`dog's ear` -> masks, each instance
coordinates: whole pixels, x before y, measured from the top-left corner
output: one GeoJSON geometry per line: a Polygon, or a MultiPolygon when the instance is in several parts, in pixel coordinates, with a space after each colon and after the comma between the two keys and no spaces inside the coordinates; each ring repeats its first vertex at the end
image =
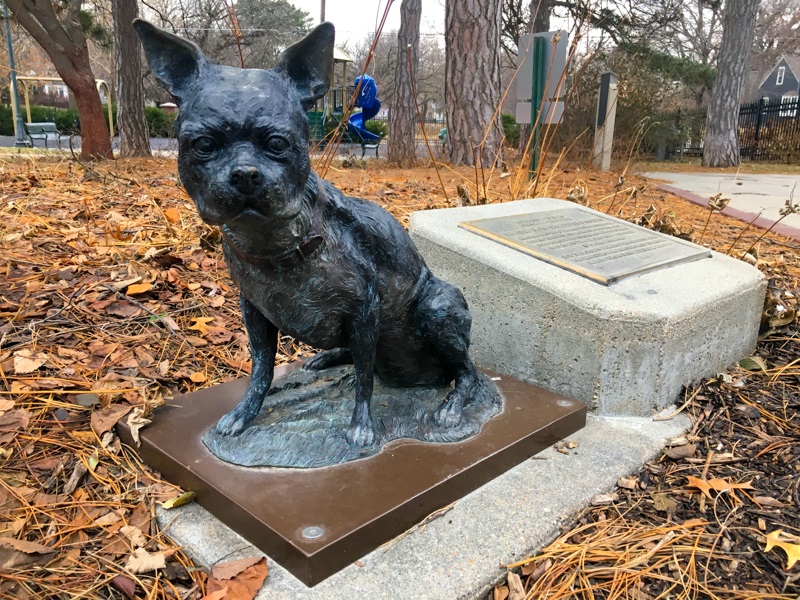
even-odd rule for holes
{"type": "Polygon", "coordinates": [[[306,110],[312,107],[315,101],[323,96],[328,91],[333,63],[333,51],[335,35],[335,30],[333,24],[325,22],[318,26],[303,39],[283,51],[279,57],[275,69],[286,73],[293,82],[299,94],[302,106],[306,110]]]}
{"type": "Polygon", "coordinates": [[[142,19],[135,19],[133,25],[143,45],[148,62],[156,78],[161,84],[176,100],[179,104],[186,91],[209,63],[198,46],[192,42],[157,27],[142,19]]]}

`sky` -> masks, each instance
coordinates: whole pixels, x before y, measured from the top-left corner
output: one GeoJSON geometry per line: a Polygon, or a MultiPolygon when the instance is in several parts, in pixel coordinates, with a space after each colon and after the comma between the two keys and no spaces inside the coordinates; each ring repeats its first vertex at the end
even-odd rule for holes
{"type": "MultiPolygon", "coordinates": [[[[386,7],[388,0],[325,0],[325,19],[336,26],[336,42],[339,46],[345,41],[355,42],[374,32],[386,7]]],[[[422,0],[421,34],[444,34],[444,0],[422,0]]],[[[289,0],[290,3],[310,14],[315,26],[320,20],[320,0],[289,0]]],[[[389,14],[383,32],[399,29],[401,0],[394,0],[391,5],[389,14]]]]}

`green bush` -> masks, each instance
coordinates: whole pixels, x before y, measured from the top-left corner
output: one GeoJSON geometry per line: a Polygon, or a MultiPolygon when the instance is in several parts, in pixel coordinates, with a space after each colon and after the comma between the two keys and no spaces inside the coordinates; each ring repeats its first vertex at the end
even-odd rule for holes
{"type": "Polygon", "coordinates": [[[504,134],[508,145],[513,148],[517,148],[520,141],[520,126],[516,121],[515,116],[504,112],[501,117],[504,134]]]}
{"type": "Polygon", "coordinates": [[[169,113],[159,108],[149,106],[145,108],[145,116],[150,135],[152,137],[174,137],[175,133],[174,128],[175,120],[177,115],[169,113]]]}
{"type": "Polygon", "coordinates": [[[366,130],[370,132],[383,138],[388,135],[388,122],[371,120],[366,122],[366,130]]]}
{"type": "Polygon", "coordinates": [[[0,106],[0,135],[7,136],[14,136],[14,129],[11,106],[0,106]]]}
{"type": "MultiPolygon", "coordinates": [[[[31,105],[31,122],[54,122],[61,133],[68,134],[75,132],[79,121],[78,111],[74,109],[65,109],[35,105],[31,105]]],[[[176,115],[155,107],[145,107],[145,116],[151,137],[174,137],[174,124],[176,115]]],[[[0,105],[0,135],[14,136],[14,125],[12,115],[12,110],[10,106],[0,105]]],[[[116,104],[112,104],[112,112],[114,120],[115,131],[117,133],[116,104]]],[[[105,105],[103,114],[108,125],[108,113],[105,105]]],[[[27,121],[27,115],[23,106],[22,109],[23,121],[27,121]]]]}

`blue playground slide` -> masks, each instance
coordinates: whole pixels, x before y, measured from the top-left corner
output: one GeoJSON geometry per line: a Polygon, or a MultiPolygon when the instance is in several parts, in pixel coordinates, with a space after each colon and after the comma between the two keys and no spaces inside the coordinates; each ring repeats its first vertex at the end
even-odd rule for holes
{"type": "MultiPolygon", "coordinates": [[[[362,108],[361,112],[355,113],[350,116],[348,127],[351,133],[359,138],[364,143],[370,144],[380,141],[380,136],[370,132],[365,127],[366,122],[374,117],[379,111],[381,107],[381,102],[377,98],[377,86],[374,79],[368,75],[364,75],[359,94],[356,100],[356,106],[362,108]]],[[[358,87],[360,81],[363,77],[359,76],[355,80],[354,86],[358,87]]]]}

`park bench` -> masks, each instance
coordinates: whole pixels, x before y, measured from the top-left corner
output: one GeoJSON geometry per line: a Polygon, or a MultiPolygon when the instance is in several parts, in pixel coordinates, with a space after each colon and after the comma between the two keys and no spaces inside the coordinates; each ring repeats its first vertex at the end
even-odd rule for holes
{"type": "Polygon", "coordinates": [[[361,159],[365,158],[366,151],[374,149],[376,158],[380,157],[378,153],[378,148],[380,144],[381,138],[374,142],[375,143],[368,142],[362,138],[360,142],[362,150],[362,154],[361,159]]]}
{"type": "Polygon", "coordinates": [[[24,123],[27,136],[30,141],[32,146],[35,147],[35,140],[40,140],[44,141],[45,149],[49,149],[48,145],[48,141],[55,141],[58,149],[61,149],[61,135],[54,122],[44,122],[40,123],[24,123]]]}

